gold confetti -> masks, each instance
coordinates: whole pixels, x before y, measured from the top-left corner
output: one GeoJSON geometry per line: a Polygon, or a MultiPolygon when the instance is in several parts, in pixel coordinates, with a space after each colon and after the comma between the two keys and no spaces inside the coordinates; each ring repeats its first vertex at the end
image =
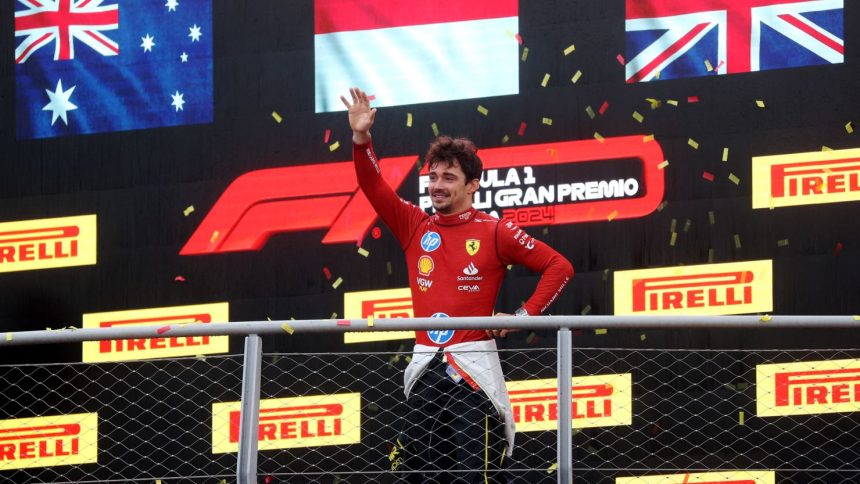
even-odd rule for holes
{"type": "Polygon", "coordinates": [[[732,173],[730,173],[728,177],[730,181],[732,181],[735,185],[739,185],[740,180],[737,176],[732,173]]]}
{"type": "Polygon", "coordinates": [[[698,149],[699,147],[699,143],[691,138],[689,138],[688,141],[688,145],[695,149],[698,149]]]}
{"type": "Polygon", "coordinates": [[[340,286],[343,281],[342,277],[338,277],[332,285],[333,288],[336,289],[340,286]]]}
{"type": "Polygon", "coordinates": [[[724,147],[722,155],[722,160],[723,162],[727,162],[728,161],[729,149],[728,147],[724,147]]]}
{"type": "Polygon", "coordinates": [[[594,331],[595,335],[603,335],[607,334],[608,330],[604,328],[602,329],[595,329],[594,331]]]}
{"type": "Polygon", "coordinates": [[[708,251],[708,263],[713,263],[714,261],[714,252],[715,252],[713,248],[709,248],[708,251]]]}
{"type": "Polygon", "coordinates": [[[218,230],[214,230],[212,235],[210,238],[210,243],[214,243],[217,238],[218,240],[218,238],[220,234],[218,230]]]}
{"type": "Polygon", "coordinates": [[[7,332],[6,335],[6,341],[9,342],[13,341],[13,335],[11,332],[7,332]]]}
{"type": "Polygon", "coordinates": [[[340,145],[339,141],[336,141],[330,145],[329,148],[330,152],[336,151],[340,146],[340,145]]]}
{"type": "Polygon", "coordinates": [[[765,108],[766,106],[764,101],[760,100],[756,100],[755,103],[759,108],[765,108]]]}
{"type": "Polygon", "coordinates": [[[392,275],[393,273],[393,269],[392,265],[390,261],[387,261],[386,264],[387,275],[392,275]]]}
{"type": "Polygon", "coordinates": [[[439,129],[436,123],[435,122],[431,124],[431,127],[433,131],[434,135],[438,137],[440,132],[439,133],[439,129]]]}
{"type": "Polygon", "coordinates": [[[509,264],[509,265],[506,266],[507,270],[511,271],[509,270],[511,270],[513,266],[509,264]]]}
{"type": "Polygon", "coordinates": [[[655,78],[658,80],[660,80],[661,71],[657,70],[655,73],[655,78]]]}
{"type": "Polygon", "coordinates": [[[581,310],[581,315],[586,315],[590,313],[592,308],[590,304],[586,306],[581,310]]]}
{"type": "Polygon", "coordinates": [[[183,212],[184,216],[188,217],[187,216],[194,212],[195,209],[193,205],[189,205],[183,212]]]}
{"type": "Polygon", "coordinates": [[[506,144],[510,139],[511,138],[507,135],[504,135],[502,139],[502,144],[506,144]]]}
{"type": "Polygon", "coordinates": [[[558,463],[554,463],[547,469],[547,473],[550,474],[557,470],[558,466],[558,463]]]}
{"type": "Polygon", "coordinates": [[[524,62],[527,60],[528,55],[529,51],[528,47],[524,47],[523,50],[521,57],[521,61],[524,62]]]}
{"type": "Polygon", "coordinates": [[[658,212],[662,212],[668,205],[668,202],[663,200],[657,208],[658,212]]]}
{"type": "Polygon", "coordinates": [[[833,151],[832,148],[829,147],[825,145],[823,145],[821,149],[821,151],[833,151]]]}
{"type": "Polygon", "coordinates": [[[675,246],[677,239],[677,235],[679,235],[675,232],[671,233],[670,246],[675,246]]]}
{"type": "Polygon", "coordinates": [[[602,276],[603,281],[607,281],[608,279],[609,271],[611,271],[607,268],[608,269],[604,269],[603,274],[603,278],[602,276]]]}
{"type": "Polygon", "coordinates": [[[368,315],[367,319],[367,323],[368,327],[373,327],[374,325],[374,319],[373,315],[368,315]]]}
{"type": "Polygon", "coordinates": [[[597,132],[594,133],[594,138],[598,140],[600,143],[604,143],[604,137],[597,132]]]}
{"type": "Polygon", "coordinates": [[[679,103],[677,100],[668,99],[670,100],[667,100],[667,104],[669,104],[676,107],[680,104],[679,103]]]}
{"type": "Polygon", "coordinates": [[[368,257],[370,253],[370,252],[365,249],[361,247],[360,246],[357,250],[358,254],[359,254],[364,257],[368,257]]]}
{"type": "Polygon", "coordinates": [[[564,55],[567,56],[571,53],[575,51],[575,46],[573,43],[566,48],[564,50],[564,55]]]}
{"type": "Polygon", "coordinates": [[[618,216],[619,213],[618,210],[613,210],[608,216],[608,221],[611,221],[618,216]]]}
{"type": "Polygon", "coordinates": [[[222,479],[219,483],[220,484],[227,484],[227,483],[226,479],[222,479]]]}
{"type": "Polygon", "coordinates": [[[338,315],[337,312],[333,312],[330,316],[329,320],[330,319],[337,319],[338,315]]]}
{"type": "Polygon", "coordinates": [[[632,116],[637,122],[642,123],[644,120],[644,116],[639,113],[636,111],[635,110],[632,114],[632,116]]]}
{"type": "Polygon", "coordinates": [[[692,222],[690,219],[686,219],[685,224],[683,228],[683,232],[687,233],[690,229],[692,224],[692,222]]]}
{"type": "Polygon", "coordinates": [[[276,111],[273,111],[271,114],[274,119],[277,123],[281,123],[283,119],[276,111]]]}
{"type": "Polygon", "coordinates": [[[845,126],[845,128],[848,134],[852,134],[854,132],[853,123],[854,122],[849,121],[845,126]]]}
{"type": "Polygon", "coordinates": [[[770,315],[766,314],[762,316],[761,315],[760,321],[764,322],[768,322],[772,319],[770,315]]]}
{"type": "Polygon", "coordinates": [[[542,88],[543,87],[546,87],[549,81],[550,77],[551,77],[549,73],[545,73],[545,74],[541,83],[542,88]]]}
{"type": "Polygon", "coordinates": [[[542,118],[542,122],[544,125],[548,125],[551,126],[553,122],[554,121],[550,118],[544,117],[542,118]]]}
{"type": "Polygon", "coordinates": [[[860,321],[860,315],[855,315],[851,318],[856,321],[860,321]]]}
{"type": "Polygon", "coordinates": [[[485,107],[481,105],[478,105],[477,107],[477,111],[483,115],[486,116],[488,115],[488,109],[485,107]]]}
{"type": "Polygon", "coordinates": [[[741,240],[739,234],[734,234],[734,240],[735,248],[739,249],[742,247],[741,242],[741,240]]]}
{"type": "Polygon", "coordinates": [[[664,169],[667,165],[668,167],[669,163],[668,160],[665,160],[659,164],[658,165],[658,169],[664,169]]]}
{"type": "Polygon", "coordinates": [[[652,98],[646,98],[645,101],[649,102],[651,110],[655,110],[658,108],[663,104],[660,100],[652,98]]]}
{"type": "Polygon", "coordinates": [[[705,65],[708,72],[709,72],[713,71],[713,67],[709,60],[707,58],[704,62],[705,65]]]}
{"type": "Polygon", "coordinates": [[[670,223],[670,233],[676,232],[677,224],[677,219],[673,218],[670,223]]]}
{"type": "Polygon", "coordinates": [[[780,247],[784,247],[789,245],[789,239],[782,239],[777,241],[777,246],[780,247]]]}
{"type": "Polygon", "coordinates": [[[548,227],[544,227],[542,233],[544,234],[542,235],[547,235],[549,233],[549,229],[548,227]]]}
{"type": "Polygon", "coordinates": [[[587,106],[585,110],[588,115],[591,119],[594,119],[596,115],[592,107],[590,106],[591,105],[587,106]]]}
{"type": "Polygon", "coordinates": [[[577,71],[573,76],[571,79],[572,83],[577,83],[577,82],[580,78],[582,76],[582,72],[581,70],[577,70],[577,71]]]}
{"type": "Polygon", "coordinates": [[[708,212],[709,222],[712,225],[716,224],[715,223],[715,212],[711,211],[708,212]]]}
{"type": "Polygon", "coordinates": [[[745,424],[745,415],[744,411],[740,411],[738,416],[739,420],[739,425],[744,426],[745,424]]]}
{"type": "Polygon", "coordinates": [[[294,333],[294,328],[287,323],[283,323],[281,326],[282,330],[286,332],[291,335],[294,333]]]}
{"type": "Polygon", "coordinates": [[[643,332],[643,334],[640,334],[640,341],[644,341],[646,340],[646,336],[643,332]]]}
{"type": "Polygon", "coordinates": [[[407,115],[406,126],[408,127],[412,127],[413,118],[412,113],[408,112],[407,115]]]}

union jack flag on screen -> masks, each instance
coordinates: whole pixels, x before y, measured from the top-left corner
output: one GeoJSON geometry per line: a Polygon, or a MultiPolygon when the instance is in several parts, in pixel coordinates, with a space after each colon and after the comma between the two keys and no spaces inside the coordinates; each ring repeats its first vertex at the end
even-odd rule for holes
{"type": "Polygon", "coordinates": [[[212,30],[211,0],[15,0],[16,124],[16,138],[25,139],[211,122],[213,117],[212,30]]]}
{"type": "Polygon", "coordinates": [[[844,31],[843,0],[626,0],[626,79],[628,83],[716,74],[728,74],[844,62],[844,31]]]}

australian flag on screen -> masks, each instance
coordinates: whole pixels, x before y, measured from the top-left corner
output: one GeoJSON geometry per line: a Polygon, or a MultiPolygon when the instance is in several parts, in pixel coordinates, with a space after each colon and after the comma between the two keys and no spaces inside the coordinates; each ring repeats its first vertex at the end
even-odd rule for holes
{"type": "Polygon", "coordinates": [[[212,122],[213,116],[212,19],[212,0],[15,0],[16,74],[16,138],[26,139],[212,122]]]}
{"type": "Polygon", "coordinates": [[[729,74],[774,69],[840,63],[844,63],[844,0],[626,0],[626,79],[627,83],[718,74],[729,74]]]}

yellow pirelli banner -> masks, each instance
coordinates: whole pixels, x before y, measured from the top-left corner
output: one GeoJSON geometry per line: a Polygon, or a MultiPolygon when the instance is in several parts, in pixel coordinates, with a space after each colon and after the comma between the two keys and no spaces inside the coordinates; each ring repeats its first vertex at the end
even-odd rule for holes
{"type": "Polygon", "coordinates": [[[76,216],[0,223],[0,272],[24,271],[96,264],[97,256],[97,215],[76,216]]]}
{"type": "MultiPolygon", "coordinates": [[[[410,288],[354,292],[344,293],[344,319],[365,319],[371,316],[375,319],[388,318],[410,318],[414,317],[410,288]]],[[[393,331],[391,332],[378,332],[366,333],[348,332],[344,333],[344,343],[354,343],[406,339],[414,339],[415,331],[393,331]]]]}
{"type": "Polygon", "coordinates": [[[722,472],[690,473],[685,473],[666,475],[656,475],[633,477],[622,477],[616,478],[616,484],[775,484],[775,471],[724,471],[722,472]]]}
{"type": "Polygon", "coordinates": [[[752,261],[624,271],[614,272],[614,315],[729,315],[773,311],[773,277],[771,260],[752,261]]]}
{"type": "MultiPolygon", "coordinates": [[[[224,353],[229,352],[229,336],[169,336],[168,332],[164,337],[117,340],[91,341],[83,342],[83,362],[111,362],[224,353]]],[[[178,324],[204,324],[214,322],[229,322],[229,303],[217,303],[130,310],[84,314],[82,320],[83,328],[99,328],[143,326],[154,326],[161,327],[178,324]]]]}
{"type": "Polygon", "coordinates": [[[97,463],[98,447],[98,417],[96,413],[83,413],[66,415],[0,420],[0,471],[14,469],[61,466],[91,463],[97,463]]]}
{"type": "Polygon", "coordinates": [[[856,201],[860,200],[860,149],[846,149],[768,156],[752,157],[752,174],[753,184],[752,207],[756,209],[803,205],[856,201]]]}
{"type": "MultiPolygon", "coordinates": [[[[572,378],[572,428],[586,428],[632,425],[632,404],[631,373],[576,377],[572,378]]],[[[541,379],[537,380],[513,381],[507,382],[517,432],[556,430],[558,426],[557,379],[541,379]]]]}
{"type": "Polygon", "coordinates": [[[766,417],[833,413],[850,413],[860,411],[860,359],[845,359],[839,360],[756,365],[757,416],[766,417]]]}
{"type": "MultiPolygon", "coordinates": [[[[264,399],[260,401],[258,450],[265,450],[352,444],[361,442],[361,397],[359,392],[341,394],[272,399],[264,399]]],[[[212,442],[213,454],[234,452],[238,451],[241,402],[213,403],[212,412],[212,442]]]]}

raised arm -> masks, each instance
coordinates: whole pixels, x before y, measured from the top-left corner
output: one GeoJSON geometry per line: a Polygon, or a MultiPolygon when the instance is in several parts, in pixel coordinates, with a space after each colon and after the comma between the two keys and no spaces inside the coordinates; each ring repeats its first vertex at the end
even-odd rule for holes
{"type": "Polygon", "coordinates": [[[348,112],[350,126],[353,131],[353,143],[360,145],[369,144],[371,140],[370,129],[374,123],[377,110],[376,108],[370,108],[370,102],[365,92],[358,88],[350,88],[350,93],[352,100],[352,104],[343,96],[339,97],[347,108],[348,112]]]}

